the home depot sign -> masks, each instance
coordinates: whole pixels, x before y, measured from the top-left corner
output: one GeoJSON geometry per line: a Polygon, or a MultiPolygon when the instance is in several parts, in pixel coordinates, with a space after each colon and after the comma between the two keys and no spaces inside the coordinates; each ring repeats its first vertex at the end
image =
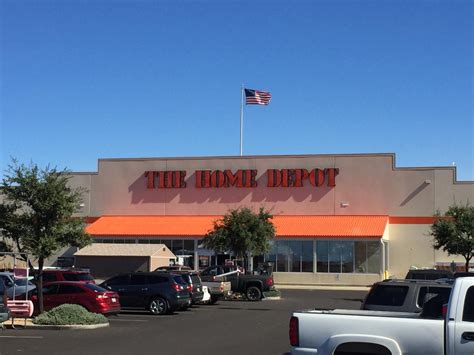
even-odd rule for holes
{"type": "MultiPolygon", "coordinates": [[[[317,187],[325,185],[329,187],[336,186],[335,180],[339,172],[339,168],[328,168],[322,169],[316,168],[309,171],[306,169],[267,169],[266,176],[267,187],[301,187],[308,184],[317,187]]],[[[235,173],[230,170],[195,170],[195,188],[226,188],[230,187],[249,188],[257,187],[257,180],[258,170],[237,170],[235,173]]],[[[146,171],[145,176],[148,189],[177,188],[185,188],[190,179],[186,180],[186,171],[146,171]]]]}

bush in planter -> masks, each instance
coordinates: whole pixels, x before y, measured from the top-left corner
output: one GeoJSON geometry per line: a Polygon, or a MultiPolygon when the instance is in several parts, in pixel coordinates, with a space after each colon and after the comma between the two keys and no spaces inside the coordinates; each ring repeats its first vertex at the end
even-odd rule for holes
{"type": "Polygon", "coordinates": [[[106,317],[101,314],[92,313],[88,311],[82,306],[73,304],[64,304],[55,308],[36,317],[33,321],[33,323],[43,325],[88,325],[108,323],[106,317]]]}

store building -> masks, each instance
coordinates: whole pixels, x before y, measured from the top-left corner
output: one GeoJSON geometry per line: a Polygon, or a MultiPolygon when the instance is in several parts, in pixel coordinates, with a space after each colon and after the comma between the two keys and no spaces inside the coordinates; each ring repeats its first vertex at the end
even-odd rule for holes
{"type": "Polygon", "coordinates": [[[410,267],[432,267],[438,264],[464,260],[433,249],[429,231],[436,211],[444,212],[452,204],[474,203],[474,182],[456,182],[456,167],[434,167],[402,168],[396,167],[394,154],[348,154],[341,155],[261,156],[234,157],[117,159],[100,159],[97,173],[74,173],[70,183],[87,189],[80,213],[89,223],[87,231],[100,243],[164,244],[184,262],[196,268],[203,268],[210,264],[223,262],[228,257],[203,248],[201,241],[216,220],[232,209],[246,206],[257,211],[262,206],[272,213],[277,235],[270,253],[258,259],[274,262],[276,283],[366,285],[390,275],[402,278],[410,267]]]}

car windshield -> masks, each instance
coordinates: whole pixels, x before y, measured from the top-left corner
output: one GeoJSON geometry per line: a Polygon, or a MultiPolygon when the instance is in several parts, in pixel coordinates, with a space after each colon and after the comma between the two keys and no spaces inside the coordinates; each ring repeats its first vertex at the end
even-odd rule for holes
{"type": "Polygon", "coordinates": [[[97,293],[103,293],[108,291],[105,288],[98,286],[97,285],[88,283],[84,285],[85,287],[97,293]]]}
{"type": "Polygon", "coordinates": [[[90,281],[94,280],[92,276],[90,274],[86,273],[64,273],[64,279],[68,281],[90,281]]]}

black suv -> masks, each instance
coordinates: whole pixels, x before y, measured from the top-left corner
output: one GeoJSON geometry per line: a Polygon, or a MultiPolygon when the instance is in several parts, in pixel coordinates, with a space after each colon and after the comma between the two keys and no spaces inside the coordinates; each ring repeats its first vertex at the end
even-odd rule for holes
{"type": "Polygon", "coordinates": [[[188,289],[191,295],[192,304],[195,304],[203,299],[204,293],[202,288],[202,284],[198,272],[182,271],[173,271],[173,273],[179,274],[188,285],[188,289]]]}
{"type": "MultiPolygon", "coordinates": [[[[368,310],[390,311],[419,313],[423,311],[424,315],[428,316],[426,313],[430,310],[426,304],[429,300],[432,307],[436,301],[441,305],[448,302],[452,287],[452,285],[446,282],[441,282],[425,280],[387,280],[374,283],[362,304],[361,309],[368,310]]],[[[435,311],[441,313],[441,307],[435,311]]],[[[441,315],[436,312],[436,316],[441,315]]]]}
{"type": "Polygon", "coordinates": [[[166,314],[185,307],[190,304],[191,300],[187,285],[180,275],[166,272],[134,272],[130,273],[120,274],[103,282],[100,286],[114,291],[118,293],[120,297],[120,303],[123,309],[145,309],[149,311],[153,314],[166,314]]]}

